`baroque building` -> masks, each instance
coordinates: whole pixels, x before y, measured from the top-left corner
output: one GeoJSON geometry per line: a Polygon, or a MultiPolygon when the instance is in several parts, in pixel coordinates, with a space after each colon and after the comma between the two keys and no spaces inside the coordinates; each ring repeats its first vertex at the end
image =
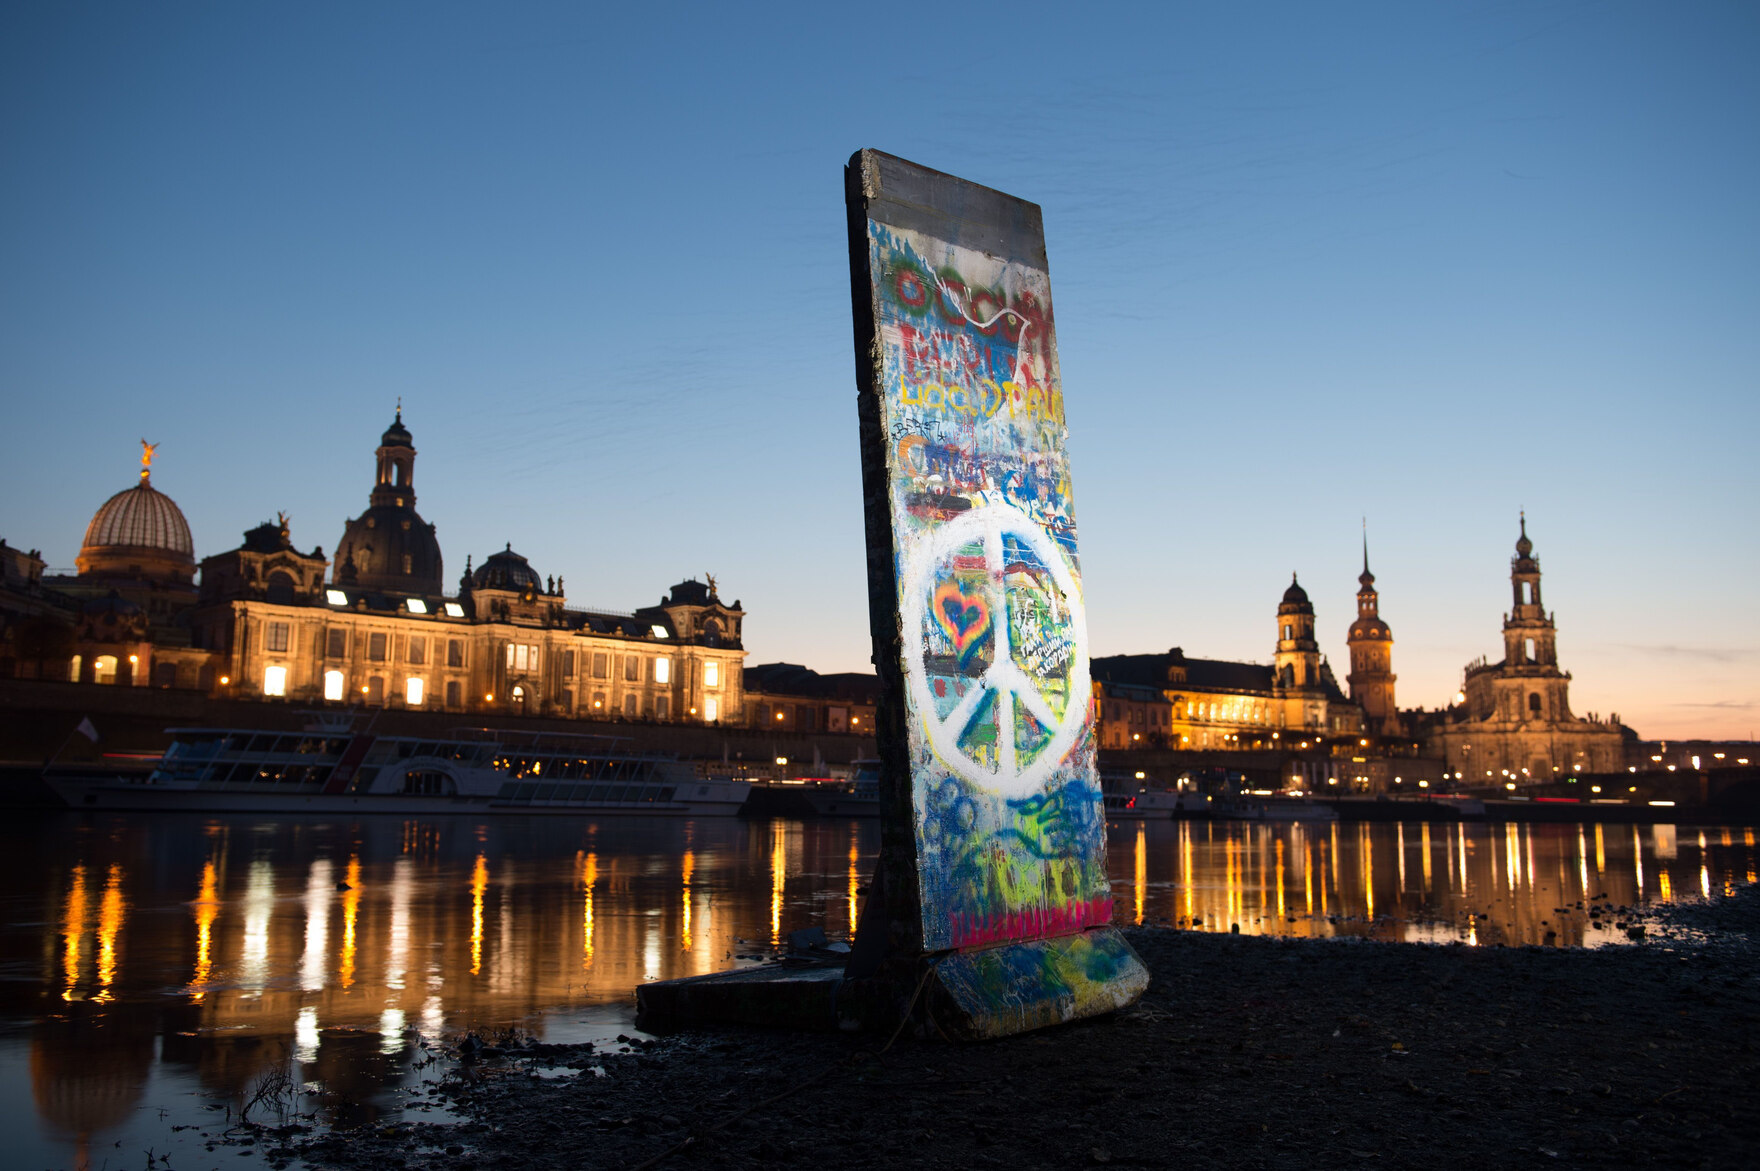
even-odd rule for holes
{"type": "Polygon", "coordinates": [[[1362,726],[1362,712],[1344,696],[1314,637],[1315,612],[1306,592],[1294,577],[1277,607],[1277,636],[1272,664],[1188,658],[1178,646],[1165,653],[1095,657],[1091,663],[1101,748],[1162,747],[1199,750],[1309,747],[1328,736],[1356,735],[1362,726]]]}
{"type": "Polygon", "coordinates": [[[1399,735],[1401,725],[1395,701],[1395,676],[1391,664],[1393,637],[1387,624],[1379,615],[1375,576],[1370,572],[1365,536],[1362,571],[1357,596],[1357,613],[1349,629],[1347,640],[1351,669],[1346,678],[1352,702],[1362,709],[1365,729],[1380,735],[1399,735]]]}
{"type": "Polygon", "coordinates": [[[22,555],[7,558],[6,649],[12,673],[85,682],[204,690],[227,697],[308,704],[352,704],[475,713],[705,723],[744,723],[741,603],[721,600],[714,580],[680,582],[653,605],[622,613],[569,607],[561,577],[544,577],[509,546],[462,575],[456,593],[445,593],[436,530],[416,513],[413,480],[415,447],[399,411],[377,448],[375,477],[365,512],[347,522],[335,561],[295,546],[287,514],[247,531],[238,547],[201,559],[198,589],[193,541],[181,510],[147,481],[153,448],[147,445],[139,484],[107,500],[88,527],[75,578],[43,578],[41,559],[22,555]],[[45,642],[32,624],[50,623],[65,635],[45,642]],[[52,644],[27,671],[24,650],[52,644]]]}
{"type": "Polygon", "coordinates": [[[1427,739],[1430,751],[1444,760],[1445,768],[1464,784],[1522,786],[1569,778],[1578,773],[1610,773],[1623,769],[1624,733],[1616,714],[1606,721],[1578,718],[1569,710],[1568,691],[1571,675],[1558,665],[1555,618],[1542,606],[1540,565],[1525,529],[1525,513],[1511,566],[1512,608],[1503,619],[1504,660],[1493,664],[1481,659],[1467,666],[1458,703],[1431,723],[1427,739]]]}

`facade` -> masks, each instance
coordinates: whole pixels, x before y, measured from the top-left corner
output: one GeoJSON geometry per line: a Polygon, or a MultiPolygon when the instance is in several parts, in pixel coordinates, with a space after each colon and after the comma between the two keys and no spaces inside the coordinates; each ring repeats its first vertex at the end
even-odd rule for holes
{"type": "Polygon", "coordinates": [[[1624,735],[1616,714],[1606,721],[1578,718],[1569,711],[1568,692],[1571,675],[1558,667],[1555,618],[1542,607],[1540,566],[1525,528],[1525,514],[1511,567],[1512,609],[1503,617],[1504,659],[1493,664],[1482,659],[1466,667],[1461,701],[1432,723],[1426,738],[1431,752],[1442,758],[1449,773],[1466,784],[1520,786],[1548,782],[1580,773],[1606,773],[1624,770],[1624,735]]]}
{"type": "MultiPolygon", "coordinates": [[[[714,582],[681,581],[653,606],[618,613],[571,608],[560,578],[543,578],[510,546],[465,571],[454,594],[443,591],[436,529],[415,513],[413,440],[399,413],[376,451],[375,477],[366,511],[346,524],[335,562],[294,545],[287,516],[247,531],[239,547],[202,559],[200,590],[188,527],[173,501],[150,487],[144,465],[140,484],[106,501],[89,527],[76,578],[41,580],[40,558],[8,559],[8,635],[27,624],[22,603],[37,595],[71,639],[50,661],[70,665],[75,681],[202,689],[223,696],[305,704],[351,704],[481,713],[715,724],[744,722],[742,607],[719,598],[714,582]]],[[[15,672],[25,657],[9,644],[15,672]]]]}
{"type": "Polygon", "coordinates": [[[1369,566],[1365,537],[1363,571],[1359,578],[1356,616],[1350,627],[1347,639],[1351,669],[1346,679],[1352,701],[1363,711],[1365,729],[1381,735],[1394,736],[1400,733],[1401,725],[1395,700],[1395,676],[1391,664],[1393,638],[1390,629],[1378,612],[1378,595],[1369,566]]]}

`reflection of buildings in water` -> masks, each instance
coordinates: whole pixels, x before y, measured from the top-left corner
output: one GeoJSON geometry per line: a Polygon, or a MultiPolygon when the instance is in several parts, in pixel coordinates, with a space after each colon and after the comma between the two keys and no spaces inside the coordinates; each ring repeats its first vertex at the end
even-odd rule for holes
{"type": "Polygon", "coordinates": [[[39,1115],[64,1137],[76,1141],[80,1149],[76,1165],[90,1165],[84,1154],[90,1137],[126,1122],[136,1107],[149,1076],[154,1057],[156,1014],[147,1006],[125,1006],[87,1001],[68,1005],[35,1023],[30,1045],[30,1072],[34,1104],[39,1115]]]}
{"type": "Polygon", "coordinates": [[[1672,826],[1620,827],[1510,823],[1496,825],[1443,823],[1329,825],[1177,822],[1142,823],[1112,839],[1113,884],[1133,887],[1130,916],[1205,929],[1292,936],[1352,935],[1404,941],[1577,945],[1618,941],[1611,916],[1592,923],[1588,907],[1597,895],[1622,905],[1702,894],[1726,879],[1732,883],[1754,865],[1752,849],[1737,859],[1733,833],[1723,870],[1716,869],[1712,840],[1682,842],[1672,826]]]}

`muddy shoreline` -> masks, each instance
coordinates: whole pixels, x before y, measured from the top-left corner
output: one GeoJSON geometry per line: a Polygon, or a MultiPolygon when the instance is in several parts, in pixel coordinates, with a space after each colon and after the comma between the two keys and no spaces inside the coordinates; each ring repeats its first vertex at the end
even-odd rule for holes
{"type": "Polygon", "coordinates": [[[737,1030],[671,1036],[616,1052],[505,1039],[472,1052],[427,1088],[461,1123],[402,1122],[348,1131],[279,1128],[230,1139],[281,1166],[498,1168],[765,1167],[776,1165],[1037,1167],[1140,1166],[1309,1168],[1442,1165],[1752,1167],[1760,1156],[1760,958],[1760,888],[1750,886],[1705,905],[1673,907],[1644,917],[1641,943],[1595,950],[1417,945],[1343,940],[1284,940],[1148,928],[1127,933],[1155,977],[1140,1005],[1110,1017],[990,1044],[956,1047],[903,1034],[884,1052],[885,1038],[737,1030]]]}

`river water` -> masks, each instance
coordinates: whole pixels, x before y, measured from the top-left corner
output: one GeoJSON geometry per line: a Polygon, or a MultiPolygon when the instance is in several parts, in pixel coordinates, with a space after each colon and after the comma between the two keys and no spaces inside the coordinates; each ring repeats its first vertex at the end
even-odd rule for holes
{"type": "MultiPolygon", "coordinates": [[[[794,928],[819,925],[833,940],[849,936],[879,837],[875,821],[601,819],[53,815],[22,816],[0,833],[0,1118],[9,1133],[7,1164],[23,1167],[136,1167],[150,1148],[182,1169],[256,1162],[205,1144],[276,1071],[291,1071],[302,1092],[296,1108],[343,1124],[404,1115],[440,1120],[419,1092],[436,1039],[461,1032],[518,1029],[557,1042],[632,1035],[632,990],[644,981],[715,971],[770,954],[794,928]]],[[[1359,935],[1402,941],[1592,946],[1624,942],[1615,915],[1592,921],[1587,906],[1601,897],[1619,907],[1706,896],[1756,879],[1755,831],[1720,828],[1431,823],[1334,825],[1166,822],[1109,825],[1109,860],[1118,922],[1301,936],[1359,935]]]]}

